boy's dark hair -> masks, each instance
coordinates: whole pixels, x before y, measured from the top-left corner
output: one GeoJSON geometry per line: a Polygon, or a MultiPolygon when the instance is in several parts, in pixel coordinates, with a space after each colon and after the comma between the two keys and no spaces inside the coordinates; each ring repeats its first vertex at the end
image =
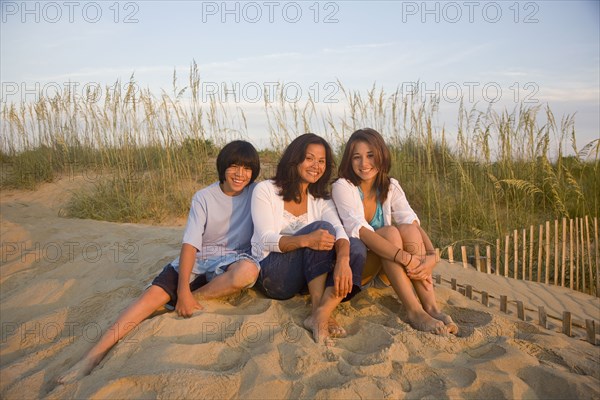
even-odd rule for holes
{"type": "Polygon", "coordinates": [[[313,133],[306,133],[295,138],[288,146],[285,150],[277,166],[276,174],[273,180],[280,190],[278,195],[282,196],[284,201],[289,201],[293,200],[297,203],[301,202],[300,183],[300,177],[298,173],[297,166],[305,160],[307,147],[311,144],[318,144],[324,146],[326,155],[326,167],[323,175],[318,181],[313,184],[309,184],[308,191],[316,198],[330,199],[330,194],[328,188],[334,166],[333,154],[330,146],[325,139],[313,133]]]}
{"type": "Polygon", "coordinates": [[[360,183],[360,179],[354,172],[352,165],[352,157],[356,143],[361,142],[366,143],[372,147],[375,164],[379,171],[375,180],[374,185],[378,192],[379,201],[383,203],[387,198],[390,182],[389,174],[391,167],[391,158],[389,150],[381,134],[371,128],[366,128],[355,131],[351,136],[346,144],[340,164],[338,172],[339,177],[347,179],[357,187],[360,183]]]}
{"type": "Polygon", "coordinates": [[[223,146],[217,157],[216,164],[220,183],[225,182],[225,173],[226,169],[233,165],[248,167],[252,170],[252,175],[250,183],[253,183],[260,173],[260,162],[258,153],[252,144],[246,141],[240,140],[235,140],[223,146]]]}

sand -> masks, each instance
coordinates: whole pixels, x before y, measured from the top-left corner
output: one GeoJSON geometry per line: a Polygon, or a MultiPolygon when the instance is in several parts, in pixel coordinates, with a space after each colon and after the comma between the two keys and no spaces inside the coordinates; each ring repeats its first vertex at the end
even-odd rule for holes
{"type": "Polygon", "coordinates": [[[3,191],[1,199],[2,262],[0,269],[0,399],[48,398],[219,398],[321,398],[325,399],[404,398],[542,399],[555,398],[600,399],[600,346],[585,342],[585,330],[574,327],[572,338],[562,334],[560,321],[550,318],[548,330],[537,325],[537,307],[543,305],[550,316],[561,316],[563,311],[572,311],[574,323],[583,324],[586,318],[600,321],[599,298],[561,288],[488,275],[442,261],[435,269],[446,280],[435,288],[440,305],[460,325],[460,336],[442,337],[416,331],[406,323],[405,312],[391,289],[368,289],[338,308],[335,318],[348,330],[348,336],[327,347],[315,344],[301,323],[311,310],[308,296],[297,296],[287,301],[272,301],[252,289],[226,299],[204,302],[205,309],[186,320],[173,313],[161,313],[141,323],[135,331],[118,343],[88,377],[67,385],[56,385],[55,380],[79,359],[164,266],[178,254],[183,227],[124,224],[63,218],[61,208],[70,197],[70,190],[84,183],[76,178],[43,185],[36,191],[3,191]],[[477,290],[472,301],[453,289],[445,281],[453,278],[491,294],[490,307],[482,306],[477,290]],[[507,314],[499,312],[498,295],[525,302],[526,321],[519,320],[512,301],[507,314]]]}

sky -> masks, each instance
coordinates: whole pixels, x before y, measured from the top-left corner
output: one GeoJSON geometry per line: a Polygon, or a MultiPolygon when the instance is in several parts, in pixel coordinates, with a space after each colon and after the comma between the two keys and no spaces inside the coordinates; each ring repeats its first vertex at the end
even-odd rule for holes
{"type": "Polygon", "coordinates": [[[208,101],[210,93],[226,101],[225,87],[238,87],[234,103],[245,110],[249,119],[249,137],[258,147],[269,147],[269,139],[265,125],[263,90],[272,91],[276,82],[286,89],[286,99],[292,102],[310,94],[320,106],[339,112],[344,96],[339,83],[347,90],[364,92],[374,86],[389,93],[399,88],[406,94],[418,86],[423,96],[436,95],[440,101],[438,124],[450,132],[456,131],[458,101],[461,96],[466,106],[485,110],[490,101],[496,111],[513,110],[518,104],[549,106],[558,120],[564,115],[575,114],[578,146],[598,138],[600,130],[600,9],[598,1],[430,1],[258,1],[254,2],[222,1],[2,1],[0,35],[0,80],[2,85],[1,102],[34,101],[40,92],[52,93],[57,87],[73,86],[82,93],[86,85],[109,85],[120,79],[126,82],[133,73],[137,83],[159,94],[160,90],[171,91],[173,72],[177,72],[180,87],[185,86],[190,65],[194,60],[198,65],[202,82],[201,99],[208,101]]]}

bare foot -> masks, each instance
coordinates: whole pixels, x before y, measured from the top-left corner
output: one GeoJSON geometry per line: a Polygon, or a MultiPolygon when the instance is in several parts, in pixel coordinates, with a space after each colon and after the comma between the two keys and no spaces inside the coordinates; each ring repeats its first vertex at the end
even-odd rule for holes
{"type": "Polygon", "coordinates": [[[428,332],[441,335],[448,333],[448,329],[444,323],[438,319],[434,318],[424,311],[420,311],[413,314],[409,313],[408,318],[408,322],[413,328],[421,331],[428,332]]]}
{"type": "Polygon", "coordinates": [[[66,372],[57,379],[57,384],[66,384],[74,382],[90,374],[94,367],[101,361],[102,357],[92,358],[88,358],[86,357],[77,363],[66,372]]]}
{"type": "Polygon", "coordinates": [[[342,338],[347,336],[347,333],[345,329],[341,326],[338,323],[333,317],[330,317],[328,321],[328,331],[330,336],[334,338],[342,338]]]}
{"type": "Polygon", "coordinates": [[[304,323],[304,327],[312,332],[314,341],[319,344],[323,344],[327,346],[333,346],[334,342],[329,333],[329,321],[322,321],[319,323],[317,323],[315,318],[311,315],[305,319],[304,323]]]}
{"type": "Polygon", "coordinates": [[[436,319],[442,321],[445,325],[448,331],[448,333],[452,334],[457,335],[459,331],[458,325],[454,322],[450,316],[442,312],[438,312],[436,313],[430,313],[431,316],[436,319]]]}

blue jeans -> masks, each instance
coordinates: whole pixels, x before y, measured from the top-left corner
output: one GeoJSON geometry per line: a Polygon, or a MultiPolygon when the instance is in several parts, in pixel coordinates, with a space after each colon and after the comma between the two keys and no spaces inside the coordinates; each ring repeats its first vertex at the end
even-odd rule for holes
{"type": "MultiPolygon", "coordinates": [[[[329,273],[325,286],[333,286],[333,270],[335,262],[335,250],[315,250],[308,248],[301,248],[285,253],[272,252],[260,262],[261,269],[256,286],[270,298],[281,300],[289,299],[306,288],[308,282],[321,275],[329,273]]],[[[360,290],[362,271],[366,258],[367,248],[359,239],[351,239],[350,261],[353,277],[353,292],[343,300],[348,300],[360,290]]],[[[323,221],[315,221],[298,231],[295,235],[302,235],[310,233],[318,229],[325,229],[334,236],[336,232],[330,223],[323,221]]]]}

